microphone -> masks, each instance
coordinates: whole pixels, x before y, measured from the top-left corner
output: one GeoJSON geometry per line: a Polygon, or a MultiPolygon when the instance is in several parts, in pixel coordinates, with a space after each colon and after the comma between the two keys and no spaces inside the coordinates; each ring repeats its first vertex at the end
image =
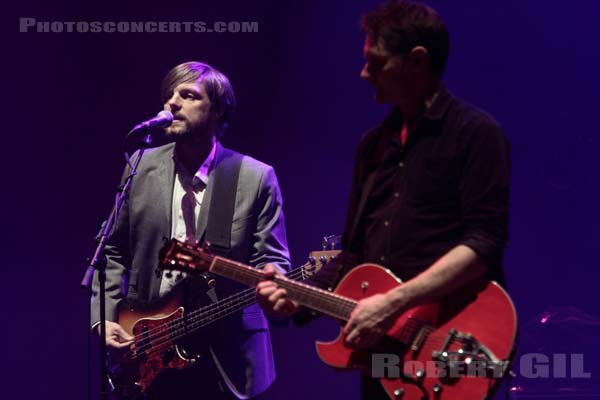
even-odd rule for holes
{"type": "Polygon", "coordinates": [[[144,121],[138,124],[132,129],[130,133],[142,130],[147,130],[152,128],[161,126],[166,127],[170,126],[173,122],[174,118],[171,112],[167,111],[160,111],[154,118],[144,121]]]}

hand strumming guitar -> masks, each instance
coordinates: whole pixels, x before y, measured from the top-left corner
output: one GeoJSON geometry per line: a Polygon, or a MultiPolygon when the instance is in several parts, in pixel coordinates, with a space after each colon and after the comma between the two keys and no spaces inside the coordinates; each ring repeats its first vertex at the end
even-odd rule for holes
{"type": "MultiPolygon", "coordinates": [[[[106,321],[106,343],[108,347],[115,349],[123,349],[129,347],[133,342],[134,338],[125,331],[118,323],[110,321],[106,321]]],[[[100,325],[96,326],[96,331],[100,337],[101,332],[100,329],[100,325]]]]}

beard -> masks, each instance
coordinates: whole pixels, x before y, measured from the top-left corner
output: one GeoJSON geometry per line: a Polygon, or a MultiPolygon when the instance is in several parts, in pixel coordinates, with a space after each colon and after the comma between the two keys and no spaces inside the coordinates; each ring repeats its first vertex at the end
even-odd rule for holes
{"type": "Polygon", "coordinates": [[[175,120],[172,125],[171,125],[165,129],[165,136],[172,140],[178,141],[192,135],[192,130],[187,121],[179,120],[175,120]]]}
{"type": "Polygon", "coordinates": [[[185,120],[176,120],[172,125],[165,129],[165,135],[168,140],[177,143],[186,143],[203,142],[208,137],[210,137],[208,126],[192,126],[185,120]]]}

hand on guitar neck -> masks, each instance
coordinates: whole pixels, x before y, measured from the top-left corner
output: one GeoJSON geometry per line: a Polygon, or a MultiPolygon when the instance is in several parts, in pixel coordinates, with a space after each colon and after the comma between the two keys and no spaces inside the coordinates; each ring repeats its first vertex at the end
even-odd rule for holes
{"type": "MultiPolygon", "coordinates": [[[[361,300],[353,311],[349,320],[343,330],[345,337],[345,344],[350,347],[357,348],[369,348],[374,346],[386,333],[392,326],[396,320],[405,310],[397,308],[389,301],[385,294],[376,294],[368,298],[361,300]]],[[[279,286],[271,279],[279,273],[268,264],[264,270],[266,279],[257,284],[257,296],[258,302],[265,311],[276,317],[288,317],[294,314],[298,308],[298,302],[288,299],[286,289],[279,286]]]]}
{"type": "Polygon", "coordinates": [[[264,310],[275,317],[288,317],[295,313],[298,307],[298,303],[287,298],[287,291],[283,288],[280,287],[271,279],[277,275],[281,275],[272,265],[268,264],[263,270],[265,274],[265,280],[258,283],[256,288],[257,292],[257,301],[264,310]]]}

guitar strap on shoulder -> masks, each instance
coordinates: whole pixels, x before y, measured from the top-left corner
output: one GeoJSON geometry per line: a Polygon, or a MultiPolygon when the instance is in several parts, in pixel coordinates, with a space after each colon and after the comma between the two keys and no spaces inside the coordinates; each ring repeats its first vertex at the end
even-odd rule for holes
{"type": "Polygon", "coordinates": [[[231,231],[235,205],[238,182],[243,155],[223,148],[223,152],[218,164],[215,168],[211,199],[204,239],[204,241],[210,243],[211,250],[216,254],[227,258],[231,248],[231,231]]]}

